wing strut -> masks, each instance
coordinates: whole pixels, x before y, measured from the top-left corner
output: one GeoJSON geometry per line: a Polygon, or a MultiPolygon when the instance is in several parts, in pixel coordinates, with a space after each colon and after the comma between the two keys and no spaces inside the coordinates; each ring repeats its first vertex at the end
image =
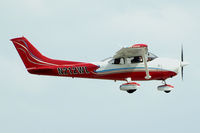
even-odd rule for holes
{"type": "Polygon", "coordinates": [[[148,50],[146,45],[144,46],[139,47],[134,45],[132,47],[124,48],[122,48],[118,51],[117,52],[113,57],[114,58],[119,58],[123,57],[126,58],[136,56],[142,56],[144,63],[146,74],[145,79],[150,79],[151,77],[149,73],[148,67],[147,64],[147,60],[148,50]]]}
{"type": "Polygon", "coordinates": [[[146,74],[145,79],[150,79],[151,77],[149,73],[149,70],[147,64],[147,55],[145,51],[145,50],[144,48],[142,53],[144,54],[142,55],[145,67],[146,74]]]}

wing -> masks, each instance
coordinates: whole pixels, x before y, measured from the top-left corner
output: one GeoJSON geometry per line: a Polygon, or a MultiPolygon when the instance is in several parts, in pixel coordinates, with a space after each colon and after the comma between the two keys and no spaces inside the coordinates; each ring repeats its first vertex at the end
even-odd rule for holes
{"type": "Polygon", "coordinates": [[[116,53],[113,57],[114,58],[126,58],[136,56],[142,56],[144,63],[146,74],[145,79],[149,79],[152,77],[149,74],[149,72],[147,64],[148,46],[145,44],[136,44],[131,47],[123,48],[122,48],[118,51],[116,53]]]}
{"type": "Polygon", "coordinates": [[[136,56],[142,56],[145,52],[145,55],[148,51],[147,48],[143,47],[144,48],[139,48],[130,47],[126,48],[122,48],[118,51],[116,53],[113,57],[114,58],[123,58],[121,57],[126,58],[136,56]]]}

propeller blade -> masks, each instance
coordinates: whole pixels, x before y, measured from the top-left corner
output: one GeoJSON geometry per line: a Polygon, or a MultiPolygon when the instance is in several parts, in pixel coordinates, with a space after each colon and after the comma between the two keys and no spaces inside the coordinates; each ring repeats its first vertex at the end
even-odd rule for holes
{"type": "MultiPolygon", "coordinates": [[[[181,63],[184,61],[183,54],[183,45],[181,45],[181,63]]],[[[183,81],[183,66],[181,65],[181,77],[183,81]]]]}
{"type": "Polygon", "coordinates": [[[183,56],[183,45],[181,45],[181,61],[183,62],[184,61],[183,56]]]}
{"type": "Polygon", "coordinates": [[[183,81],[183,67],[181,67],[181,78],[183,81]]]}

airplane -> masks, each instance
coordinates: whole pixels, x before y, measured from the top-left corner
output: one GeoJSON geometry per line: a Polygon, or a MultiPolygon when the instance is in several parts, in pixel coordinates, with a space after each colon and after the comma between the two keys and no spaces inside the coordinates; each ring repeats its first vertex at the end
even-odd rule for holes
{"type": "Polygon", "coordinates": [[[17,38],[11,39],[27,70],[31,74],[54,76],[70,77],[75,78],[82,78],[101,79],[119,81],[123,81],[127,82],[119,86],[120,90],[125,91],[129,93],[133,93],[140,88],[140,84],[132,81],[140,81],[161,80],[163,85],[158,86],[157,89],[164,92],[169,93],[175,87],[166,83],[166,79],[176,76],[180,71],[183,79],[183,67],[189,64],[183,61],[183,47],[181,47],[181,61],[173,59],[164,58],[160,58],[154,54],[148,51],[148,45],[144,44],[135,44],[129,47],[124,47],[117,51],[114,56],[98,62],[85,62],[69,61],[52,59],[47,57],[43,55],[24,37],[19,37],[17,38]]]}

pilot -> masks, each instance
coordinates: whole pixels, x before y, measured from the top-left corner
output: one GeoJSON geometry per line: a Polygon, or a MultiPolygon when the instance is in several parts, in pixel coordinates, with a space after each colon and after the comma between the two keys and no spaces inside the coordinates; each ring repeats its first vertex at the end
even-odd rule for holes
{"type": "Polygon", "coordinates": [[[134,59],[131,60],[131,63],[137,63],[142,62],[142,57],[140,56],[136,56],[132,58],[134,59]]]}
{"type": "Polygon", "coordinates": [[[120,58],[116,58],[114,61],[114,64],[120,64],[120,58]]]}

